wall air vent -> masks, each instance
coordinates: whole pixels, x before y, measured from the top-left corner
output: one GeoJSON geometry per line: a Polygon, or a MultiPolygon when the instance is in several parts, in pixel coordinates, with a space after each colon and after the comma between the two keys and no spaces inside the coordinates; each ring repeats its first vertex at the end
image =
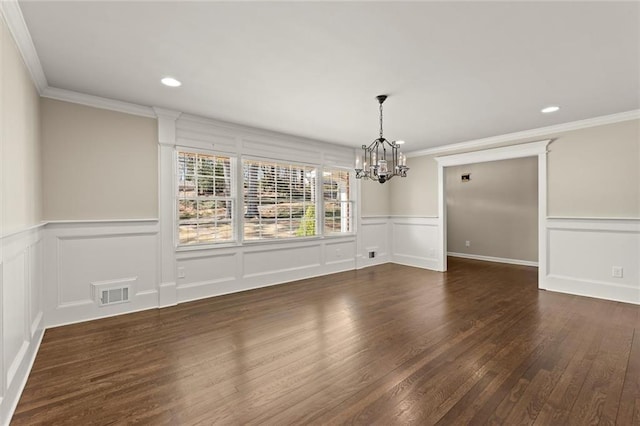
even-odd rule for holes
{"type": "Polygon", "coordinates": [[[98,305],[99,306],[105,306],[123,303],[130,302],[131,293],[133,285],[137,279],[137,277],[117,280],[96,282],[91,283],[93,298],[98,305]]]}
{"type": "Polygon", "coordinates": [[[119,288],[111,289],[101,291],[100,305],[107,305],[121,303],[129,301],[129,287],[123,287],[119,288]]]}

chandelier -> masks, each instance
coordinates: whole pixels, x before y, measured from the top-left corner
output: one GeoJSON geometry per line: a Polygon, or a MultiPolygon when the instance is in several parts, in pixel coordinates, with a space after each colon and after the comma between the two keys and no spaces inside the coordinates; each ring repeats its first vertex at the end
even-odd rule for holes
{"type": "Polygon", "coordinates": [[[404,141],[389,141],[383,137],[383,103],[386,99],[388,95],[380,95],[376,97],[379,103],[380,117],[380,129],[379,138],[375,139],[369,146],[362,145],[363,155],[356,155],[356,165],[355,170],[357,179],[367,179],[376,180],[382,184],[389,180],[394,176],[406,177],[409,169],[406,165],[406,156],[399,151],[399,146],[404,141]]]}

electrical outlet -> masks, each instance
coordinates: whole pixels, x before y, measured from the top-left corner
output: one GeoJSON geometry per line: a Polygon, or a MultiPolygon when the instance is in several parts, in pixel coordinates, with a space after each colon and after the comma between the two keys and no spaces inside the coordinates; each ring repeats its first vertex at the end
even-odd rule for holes
{"type": "Polygon", "coordinates": [[[376,252],[374,251],[369,251],[369,256],[370,260],[371,258],[375,258],[376,252]]]}
{"type": "Polygon", "coordinates": [[[469,240],[467,240],[466,242],[465,240],[465,245],[466,247],[470,247],[471,244],[469,240]]]}
{"type": "Polygon", "coordinates": [[[178,279],[179,278],[185,278],[185,268],[183,267],[178,267],[177,272],[178,279]]]}
{"type": "Polygon", "coordinates": [[[619,266],[612,266],[612,277],[617,278],[623,278],[623,267],[619,266]]]}
{"type": "Polygon", "coordinates": [[[338,248],[337,247],[335,252],[336,258],[341,258],[342,256],[341,250],[342,249],[338,248]]]}

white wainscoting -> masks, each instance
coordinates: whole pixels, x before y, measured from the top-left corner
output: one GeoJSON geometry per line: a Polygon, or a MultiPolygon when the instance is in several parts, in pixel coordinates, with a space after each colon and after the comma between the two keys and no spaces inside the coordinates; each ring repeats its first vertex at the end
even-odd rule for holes
{"type": "Polygon", "coordinates": [[[548,290],[631,303],[640,304],[640,219],[588,219],[566,218],[547,218],[548,248],[547,256],[548,272],[544,280],[544,287],[548,290]],[[612,268],[615,266],[623,268],[623,278],[612,278],[612,268]]]}
{"type": "Polygon", "coordinates": [[[45,258],[44,269],[46,278],[45,299],[45,315],[47,327],[62,325],[152,308],[158,306],[159,258],[158,230],[159,226],[157,220],[142,220],[75,222],[57,222],[49,223],[45,232],[45,258]],[[107,281],[131,283],[130,302],[99,307],[92,294],[92,283],[109,282],[107,281]]]}
{"type": "Polygon", "coordinates": [[[43,315],[43,225],[39,225],[0,237],[2,248],[0,260],[0,303],[2,308],[0,319],[1,352],[0,364],[2,375],[0,379],[0,424],[8,424],[29,374],[44,332],[43,315]]]}
{"type": "Polygon", "coordinates": [[[438,240],[438,218],[430,217],[400,216],[369,216],[361,218],[359,233],[360,249],[358,254],[357,263],[358,268],[390,262],[433,270],[438,270],[439,251],[438,240]],[[370,251],[376,252],[376,257],[372,259],[367,256],[370,251]]]}
{"type": "Polygon", "coordinates": [[[391,257],[390,248],[390,228],[388,216],[369,216],[362,217],[359,223],[358,234],[358,251],[356,261],[358,269],[366,267],[390,262],[391,257]],[[373,258],[368,257],[370,252],[376,253],[373,258]]]}
{"type": "Polygon", "coordinates": [[[178,251],[177,256],[177,303],[278,284],[301,279],[354,269],[356,253],[356,236],[336,238],[316,239],[294,242],[279,242],[247,244],[236,247],[178,251]]]}
{"type": "Polygon", "coordinates": [[[440,252],[438,237],[438,217],[424,217],[392,216],[389,218],[391,234],[391,261],[394,263],[434,270],[438,270],[439,266],[440,252]]]}

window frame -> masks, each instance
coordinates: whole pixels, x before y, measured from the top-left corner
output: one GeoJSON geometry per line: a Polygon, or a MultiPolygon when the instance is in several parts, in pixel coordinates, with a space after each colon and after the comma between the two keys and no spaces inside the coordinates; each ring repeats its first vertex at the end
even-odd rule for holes
{"type": "MultiPolygon", "coordinates": [[[[321,165],[314,163],[284,159],[277,159],[270,157],[264,157],[249,155],[241,155],[238,160],[238,201],[239,210],[238,219],[239,223],[238,228],[238,240],[241,245],[268,244],[273,243],[294,243],[300,241],[318,240],[323,238],[322,229],[319,224],[319,211],[318,207],[322,205],[321,183],[318,178],[318,174],[322,169],[321,165]],[[244,187],[244,165],[245,161],[252,161],[302,167],[310,167],[315,171],[316,175],[314,187],[315,195],[313,202],[315,209],[315,235],[311,236],[301,236],[278,238],[245,239],[245,234],[244,229],[245,223],[244,210],[245,206],[244,187]]],[[[324,209],[321,213],[324,214],[324,209]]]]}
{"type": "MultiPolygon", "coordinates": [[[[238,225],[237,216],[238,212],[237,187],[237,155],[227,152],[202,149],[186,146],[176,145],[173,154],[173,163],[174,171],[173,175],[174,197],[173,222],[175,247],[177,251],[185,251],[238,245],[238,225]],[[180,191],[179,158],[181,152],[189,154],[228,158],[230,167],[229,173],[230,177],[230,197],[219,197],[215,196],[211,197],[211,201],[231,201],[232,205],[231,221],[232,235],[230,239],[221,241],[207,241],[191,243],[180,243],[180,227],[181,223],[180,214],[180,191]]],[[[196,203],[199,197],[196,195],[196,203]]]]}
{"type": "Polygon", "coordinates": [[[359,193],[352,169],[346,166],[331,164],[317,163],[255,155],[244,155],[238,152],[222,151],[185,145],[175,145],[173,151],[173,191],[174,195],[173,208],[174,218],[173,222],[174,248],[176,252],[187,251],[230,248],[237,247],[270,244],[293,244],[326,239],[353,238],[356,234],[357,225],[356,220],[357,197],[359,193]],[[278,238],[245,239],[244,232],[245,221],[244,214],[245,203],[244,196],[244,160],[254,161],[299,167],[307,167],[313,169],[316,174],[314,189],[315,195],[313,202],[315,209],[315,235],[278,238]],[[231,201],[233,206],[231,222],[232,230],[232,236],[229,240],[219,241],[207,241],[191,243],[180,243],[179,226],[180,228],[179,207],[180,196],[179,185],[179,166],[178,161],[180,152],[210,156],[228,158],[230,166],[230,197],[213,197],[217,201],[231,201]],[[327,233],[325,226],[324,171],[345,171],[349,177],[349,185],[348,202],[350,206],[350,231],[327,233]]]}
{"type": "Polygon", "coordinates": [[[326,165],[322,167],[322,174],[326,171],[330,172],[337,171],[343,171],[347,173],[348,177],[348,200],[344,201],[350,205],[348,218],[350,226],[350,230],[347,232],[339,232],[327,233],[325,223],[326,218],[324,192],[324,187],[323,182],[320,182],[322,188],[320,196],[321,196],[322,214],[322,222],[320,225],[322,228],[322,234],[323,238],[336,238],[352,236],[356,235],[355,211],[356,207],[355,192],[355,187],[356,183],[354,174],[352,169],[346,167],[334,165],[326,165]]]}

